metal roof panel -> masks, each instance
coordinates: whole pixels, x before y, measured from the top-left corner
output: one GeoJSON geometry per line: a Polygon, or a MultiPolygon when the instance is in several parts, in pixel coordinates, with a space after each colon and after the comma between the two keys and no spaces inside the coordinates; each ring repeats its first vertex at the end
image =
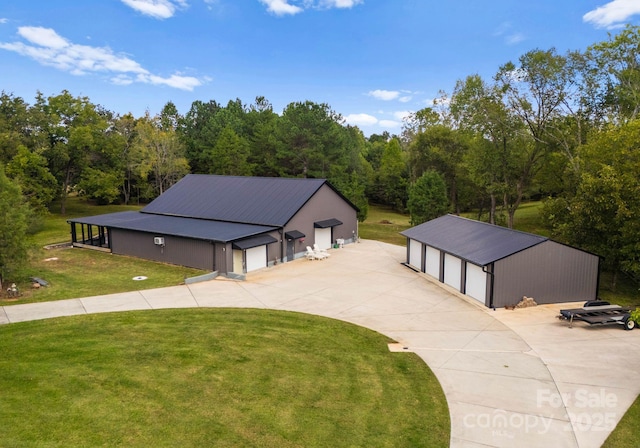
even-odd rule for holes
{"type": "Polygon", "coordinates": [[[484,266],[548,240],[548,238],[502,227],[453,215],[445,215],[401,232],[402,235],[453,255],[480,266],[484,266]]]}
{"type": "Polygon", "coordinates": [[[221,242],[227,242],[256,235],[278,229],[278,227],[216,221],[149,214],[133,211],[129,211],[88,217],[68,219],[69,223],[73,222],[129,230],[200,239],[221,242]]]}
{"type": "Polygon", "coordinates": [[[278,241],[277,239],[270,235],[264,234],[234,242],[231,246],[236,249],[244,250],[260,246],[274,243],[278,241]]]}
{"type": "Polygon", "coordinates": [[[314,222],[314,227],[317,228],[327,228],[337,226],[344,224],[339,220],[335,218],[331,218],[326,220],[314,222]]]}
{"type": "Polygon", "coordinates": [[[182,179],[143,209],[142,213],[148,213],[223,221],[278,226],[284,226],[327,181],[323,179],[276,178],[189,174],[182,179]]]}

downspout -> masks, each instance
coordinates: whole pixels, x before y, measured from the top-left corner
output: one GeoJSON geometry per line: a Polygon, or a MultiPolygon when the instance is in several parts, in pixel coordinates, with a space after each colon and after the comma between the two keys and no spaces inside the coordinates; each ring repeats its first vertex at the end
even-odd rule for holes
{"type": "Polygon", "coordinates": [[[599,291],[600,285],[601,263],[601,259],[602,259],[599,255],[598,257],[597,276],[596,283],[596,287],[594,300],[598,300],[599,291]]]}
{"type": "MultiPolygon", "coordinates": [[[[282,263],[284,263],[284,243],[285,245],[284,239],[285,241],[284,234],[284,227],[280,227],[278,231],[280,235],[280,248],[281,252],[280,261],[282,263]]],[[[295,254],[295,248],[294,250],[294,256],[295,254]]]]}
{"type": "Polygon", "coordinates": [[[490,275],[489,299],[489,307],[492,308],[495,312],[495,308],[493,303],[494,295],[494,286],[495,276],[493,271],[494,269],[494,263],[489,264],[491,265],[486,265],[482,267],[483,272],[490,275]],[[490,270],[485,270],[486,266],[490,266],[490,270]]]}

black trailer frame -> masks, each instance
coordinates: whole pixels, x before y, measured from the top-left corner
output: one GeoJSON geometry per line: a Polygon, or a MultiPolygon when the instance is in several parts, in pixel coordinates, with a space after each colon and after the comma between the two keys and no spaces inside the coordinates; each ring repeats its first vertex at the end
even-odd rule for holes
{"type": "Polygon", "coordinates": [[[561,310],[558,319],[569,320],[569,328],[572,328],[572,324],[574,320],[582,321],[592,325],[598,325],[619,324],[623,325],[625,330],[631,330],[635,328],[635,321],[631,318],[630,313],[635,307],[612,305],[608,302],[602,301],[587,301],[582,308],[568,309],[561,310]]]}

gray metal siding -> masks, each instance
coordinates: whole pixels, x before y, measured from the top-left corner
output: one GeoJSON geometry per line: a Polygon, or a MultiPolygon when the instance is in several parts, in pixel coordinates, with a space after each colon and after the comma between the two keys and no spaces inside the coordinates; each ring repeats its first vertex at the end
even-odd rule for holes
{"type": "Polygon", "coordinates": [[[325,183],[318,191],[285,226],[285,231],[294,230],[300,231],[306,235],[304,243],[302,243],[298,240],[296,247],[296,253],[304,251],[306,246],[311,246],[315,243],[314,238],[315,233],[314,222],[335,218],[342,222],[343,224],[333,227],[332,237],[333,243],[337,239],[342,238],[349,241],[357,231],[357,212],[349,203],[345,201],[330,187],[325,183]]]}
{"type": "Polygon", "coordinates": [[[178,265],[213,271],[214,267],[214,256],[215,245],[208,241],[177,237],[173,236],[116,229],[112,229],[112,253],[126,255],[178,265]],[[154,236],[164,237],[165,241],[164,247],[154,244],[154,236]]]}
{"type": "Polygon", "coordinates": [[[599,261],[598,256],[551,241],[547,241],[506,258],[495,263],[495,272],[493,306],[498,307],[516,304],[525,296],[534,298],[538,304],[594,300],[597,296],[599,261]]]}

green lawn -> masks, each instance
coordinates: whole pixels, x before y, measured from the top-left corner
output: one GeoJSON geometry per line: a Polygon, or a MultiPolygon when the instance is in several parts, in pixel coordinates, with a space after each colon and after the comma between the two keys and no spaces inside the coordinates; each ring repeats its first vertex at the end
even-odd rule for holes
{"type": "Polygon", "coordinates": [[[28,273],[47,280],[51,285],[34,291],[27,282],[22,289],[23,296],[16,302],[0,302],[3,305],[18,303],[27,303],[76,298],[178,285],[184,282],[185,278],[201,275],[204,271],[129,257],[91,250],[75,248],[38,251],[39,257],[32,260],[28,273]],[[132,279],[139,276],[147,277],[147,280],[137,281],[132,279]]]}
{"type": "MultiPolygon", "coordinates": [[[[192,372],[176,373],[177,377],[158,378],[157,382],[165,388],[168,402],[154,403],[153,399],[161,400],[140,374],[154,371],[168,373],[162,362],[156,367],[149,362],[155,358],[175,363],[181,355],[156,342],[166,340],[177,347],[187,347],[184,337],[164,331],[162,337],[151,331],[155,326],[162,327],[162,322],[148,322],[141,326],[157,336],[153,342],[142,342],[131,349],[137,352],[123,352],[121,345],[110,346],[108,342],[98,340],[108,334],[137,338],[141,333],[133,328],[146,319],[133,312],[109,317],[89,316],[72,319],[73,325],[67,327],[56,320],[0,326],[0,364],[0,385],[4,399],[5,381],[12,381],[13,395],[0,401],[1,418],[5,421],[5,415],[19,420],[24,418],[23,411],[53,421],[71,414],[75,420],[64,424],[76,429],[72,442],[49,443],[44,433],[65,437],[65,426],[49,422],[50,428],[28,418],[14,432],[13,423],[7,423],[8,437],[24,437],[23,443],[5,443],[9,446],[61,446],[130,445],[131,440],[142,441],[140,446],[185,437],[184,432],[194,432],[186,443],[199,443],[205,440],[218,440],[219,434],[227,438],[217,446],[245,444],[257,446],[313,446],[319,440],[330,440],[327,445],[335,446],[343,440],[322,425],[317,416],[304,417],[303,422],[321,427],[310,432],[311,437],[293,442],[292,432],[301,437],[292,426],[293,410],[284,415],[277,413],[284,423],[268,422],[269,431],[277,429],[277,439],[256,441],[266,433],[255,433],[257,423],[265,421],[264,413],[269,406],[263,397],[262,411],[243,417],[252,407],[233,408],[236,402],[215,405],[210,400],[205,407],[197,405],[204,388],[202,384],[191,393],[185,382],[192,372]],[[241,418],[242,422],[225,430],[227,423],[219,423],[208,433],[203,415],[229,419],[241,418]],[[71,371],[64,371],[65,359],[88,364],[74,367],[76,373],[69,376],[67,385],[65,377],[71,371]],[[111,424],[121,424],[122,432],[114,439],[106,439],[111,424]],[[63,394],[67,391],[81,391],[91,411],[82,406],[84,401],[63,394]],[[95,439],[84,439],[87,425],[96,425],[95,439]],[[97,389],[98,396],[87,395],[86,389],[97,386],[91,382],[110,387],[97,389]],[[170,419],[162,427],[152,421],[160,417],[170,419]],[[38,395],[19,397],[34,386],[38,395]],[[40,366],[36,361],[39,355],[52,364],[40,366]],[[163,440],[153,442],[151,431],[157,431],[163,440]],[[23,364],[37,369],[15,372],[23,364]],[[172,421],[170,413],[179,415],[179,421],[172,421]],[[41,348],[23,346],[32,341],[41,348]],[[99,334],[92,334],[88,327],[95,327],[99,334]],[[17,358],[24,349],[26,358],[17,358]],[[7,363],[16,364],[12,369],[6,367],[7,363]],[[142,371],[135,369],[136,364],[144,367],[142,371]],[[43,373],[35,375],[41,366],[43,373]],[[86,333],[89,339],[78,336],[86,333]],[[96,350],[89,350],[96,343],[96,350]],[[121,393],[122,400],[115,399],[121,393]]],[[[19,275],[18,282],[24,293],[18,302],[0,301],[0,305],[55,300],[175,285],[180,283],[187,277],[198,275],[201,271],[86,250],[72,249],[44,250],[42,246],[69,240],[69,227],[66,220],[72,217],[139,209],[135,206],[96,207],[78,198],[70,198],[65,216],[53,213],[32,240],[35,248],[30,266],[19,275]],[[50,287],[34,291],[28,289],[28,276],[41,276],[51,282],[50,287]],[[149,279],[137,283],[131,278],[141,274],[149,279]]],[[[407,240],[398,233],[409,227],[409,217],[380,206],[370,206],[368,219],[360,225],[360,237],[404,246],[407,240]]],[[[640,399],[638,398],[606,443],[605,447],[639,446],[640,399]]],[[[423,424],[433,423],[439,429],[427,429],[437,435],[423,447],[448,443],[448,410],[436,380],[431,376],[430,387],[439,391],[431,393],[435,404],[423,424]]],[[[600,296],[615,303],[635,305],[638,301],[637,285],[621,277],[616,291],[610,291],[608,273],[603,273],[600,296]]],[[[516,229],[545,235],[538,217],[539,202],[525,203],[516,214],[516,229]]],[[[396,433],[397,439],[370,439],[371,446],[401,446],[406,440],[396,433]]],[[[207,324],[192,328],[182,327],[185,334],[209,335],[215,325],[207,324]]],[[[173,310],[169,312],[153,312],[153,316],[162,315],[167,323],[189,312],[173,310]]],[[[205,358],[209,357],[204,346],[185,348],[192,358],[200,351],[205,358]]],[[[340,358],[332,355],[325,359],[327,369],[332,372],[340,358]]],[[[420,446],[422,431],[417,431],[407,446],[420,446]]],[[[340,391],[340,398],[359,399],[355,391],[340,391]]],[[[293,352],[301,347],[310,347],[311,342],[304,342],[293,348],[285,344],[293,352]]],[[[288,376],[293,379],[299,373],[303,382],[307,373],[302,371],[288,376]]],[[[370,384],[381,390],[382,380],[377,379],[370,384]]],[[[237,354],[238,367],[244,366],[243,355],[237,354]]],[[[266,352],[278,359],[282,356],[265,347],[266,352]]],[[[377,418],[360,416],[361,420],[377,422],[377,418]]],[[[343,411],[347,423],[351,417],[347,407],[343,411]]],[[[196,370],[203,373],[205,366],[196,366],[196,370]]],[[[400,405],[412,408],[405,399],[400,405]]],[[[249,392],[248,402],[256,398],[249,392]]],[[[351,350],[357,352],[364,349],[360,346],[351,350]]],[[[367,426],[360,421],[358,429],[367,426]]],[[[210,341],[213,347],[218,347],[215,341],[210,341]]],[[[286,335],[286,339],[299,340],[286,335]]],[[[232,346],[234,340],[226,340],[232,346]]],[[[345,428],[336,422],[337,428],[345,428]]]]}
{"type": "Polygon", "coordinates": [[[359,236],[364,239],[376,240],[398,245],[406,246],[406,238],[398,233],[411,227],[409,223],[411,217],[396,212],[390,208],[382,206],[372,205],[369,208],[367,219],[363,222],[359,224],[359,236]]]}
{"type": "Polygon", "coordinates": [[[66,299],[178,285],[184,282],[185,278],[201,275],[204,271],[90,250],[74,248],[54,249],[44,249],[45,246],[57,243],[70,242],[70,227],[67,220],[73,217],[88,216],[130,210],[139,210],[141,206],[95,206],[83,199],[73,196],[67,200],[67,214],[59,215],[57,206],[53,207],[50,215],[46,217],[35,234],[29,237],[32,248],[28,267],[4,280],[17,283],[22,294],[18,300],[9,300],[0,293],[0,305],[8,305],[66,299]],[[51,284],[48,287],[33,291],[29,277],[41,277],[51,284]],[[143,281],[134,281],[133,278],[139,276],[148,277],[143,281]]]}
{"type": "Polygon", "coordinates": [[[163,310],[68,317],[0,326],[1,446],[39,447],[116,446],[139,447],[161,446],[274,447],[448,447],[450,424],[446,400],[434,374],[415,353],[389,353],[387,337],[355,325],[321,317],[277,311],[220,309],[214,310],[163,310]]]}

